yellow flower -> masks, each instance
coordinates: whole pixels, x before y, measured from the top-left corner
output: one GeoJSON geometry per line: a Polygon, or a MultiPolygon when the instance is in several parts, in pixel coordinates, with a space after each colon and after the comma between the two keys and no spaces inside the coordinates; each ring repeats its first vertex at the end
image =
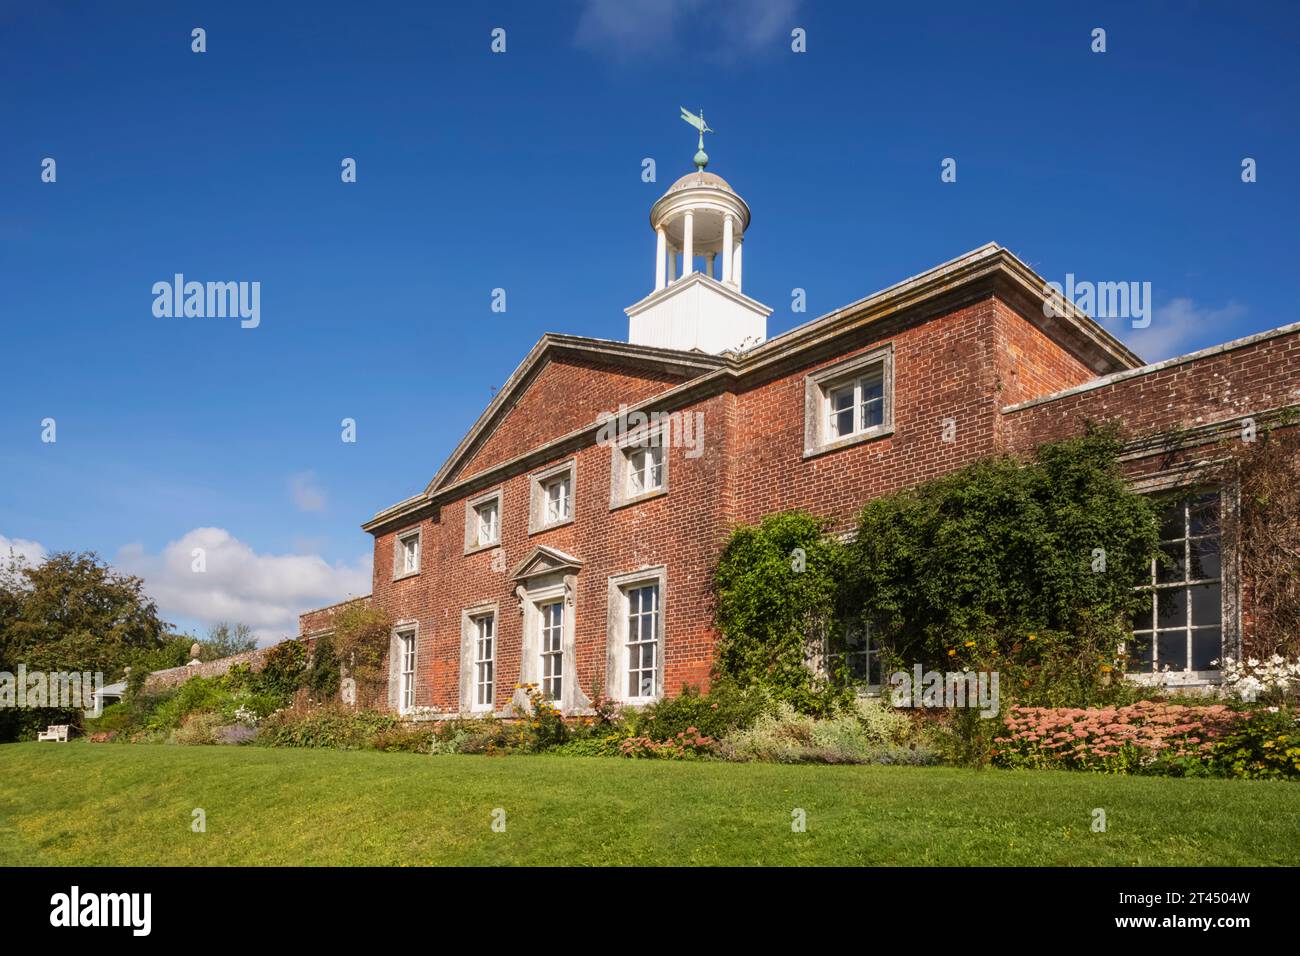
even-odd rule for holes
{"type": "Polygon", "coordinates": [[[1110,672],[1113,668],[1107,664],[1103,664],[1101,667],[1102,672],[1110,672]]]}
{"type": "Polygon", "coordinates": [[[954,650],[956,649],[949,649],[948,652],[948,656],[955,656],[956,651],[954,650]]]}
{"type": "Polygon", "coordinates": [[[1028,636],[1028,640],[1031,641],[1036,641],[1036,635],[1032,635],[1032,634],[1028,636]]]}
{"type": "Polygon", "coordinates": [[[975,641],[968,641],[964,643],[966,647],[973,647],[977,644],[976,643],[975,641]]]}

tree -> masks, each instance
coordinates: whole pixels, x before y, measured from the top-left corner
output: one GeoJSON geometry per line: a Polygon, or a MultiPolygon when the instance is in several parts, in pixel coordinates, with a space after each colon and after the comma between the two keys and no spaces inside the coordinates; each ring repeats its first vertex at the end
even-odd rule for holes
{"type": "MultiPolygon", "coordinates": [[[[155,604],[145,596],[141,578],[117,573],[93,553],[59,552],[34,567],[12,557],[0,565],[0,670],[16,673],[21,663],[30,672],[103,672],[106,684],[121,677],[124,667],[162,649],[167,625],[159,619],[155,604]]],[[[46,723],[75,723],[78,719],[76,711],[44,710],[0,713],[0,740],[27,738],[34,727],[46,723]]]]}
{"type": "Polygon", "coordinates": [[[232,624],[225,622],[219,622],[210,628],[206,639],[200,642],[202,651],[200,660],[211,661],[253,650],[257,647],[257,641],[248,625],[241,623],[232,624]]]}
{"type": "Polygon", "coordinates": [[[156,605],[145,595],[143,579],[116,572],[93,552],[58,552],[36,566],[14,565],[0,579],[0,661],[8,671],[21,662],[30,670],[102,671],[108,680],[120,676],[121,669],[141,653],[161,647],[167,626],[158,616],[156,605]]]}

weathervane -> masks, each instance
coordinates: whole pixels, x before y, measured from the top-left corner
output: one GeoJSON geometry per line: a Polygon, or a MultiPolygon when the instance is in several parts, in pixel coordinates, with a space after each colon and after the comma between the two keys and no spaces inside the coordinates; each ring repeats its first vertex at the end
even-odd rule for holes
{"type": "Polygon", "coordinates": [[[708,162],[708,157],[704,150],[703,134],[707,132],[711,133],[716,132],[705,123],[702,109],[698,116],[692,113],[685,108],[681,107],[681,118],[699,131],[698,150],[694,158],[694,162],[699,171],[703,172],[708,162]]]}

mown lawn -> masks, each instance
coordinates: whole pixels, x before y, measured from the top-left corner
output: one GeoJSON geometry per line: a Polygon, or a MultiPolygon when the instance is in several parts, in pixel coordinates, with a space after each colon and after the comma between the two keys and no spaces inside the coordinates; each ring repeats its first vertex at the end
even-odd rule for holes
{"type": "Polygon", "coordinates": [[[945,768],[785,766],[539,757],[428,756],[380,753],[71,743],[66,745],[28,743],[0,747],[0,865],[460,864],[1045,865],[1243,865],[1300,863],[1300,784],[1112,777],[1059,772],[973,771],[945,768]],[[1091,832],[1093,808],[1106,810],[1108,832],[1091,832]],[[806,810],[807,832],[791,832],[793,809],[806,810]],[[206,811],[206,833],[191,832],[193,809],[206,811]],[[491,829],[495,808],[505,809],[506,832],[491,829]]]}

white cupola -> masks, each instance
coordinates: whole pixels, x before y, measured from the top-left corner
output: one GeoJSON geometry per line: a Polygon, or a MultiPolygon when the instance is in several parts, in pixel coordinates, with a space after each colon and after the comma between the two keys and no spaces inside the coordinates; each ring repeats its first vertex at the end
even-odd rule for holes
{"type": "Polygon", "coordinates": [[[749,348],[766,340],[766,320],[773,310],[742,293],[744,237],[750,223],[750,208],[722,177],[704,170],[707,160],[701,145],[696,157],[697,170],[678,179],[652,207],[649,222],[656,236],[655,284],[653,293],[625,310],[629,317],[629,339],[631,343],[685,350],[699,350],[715,354],[749,348]]]}

